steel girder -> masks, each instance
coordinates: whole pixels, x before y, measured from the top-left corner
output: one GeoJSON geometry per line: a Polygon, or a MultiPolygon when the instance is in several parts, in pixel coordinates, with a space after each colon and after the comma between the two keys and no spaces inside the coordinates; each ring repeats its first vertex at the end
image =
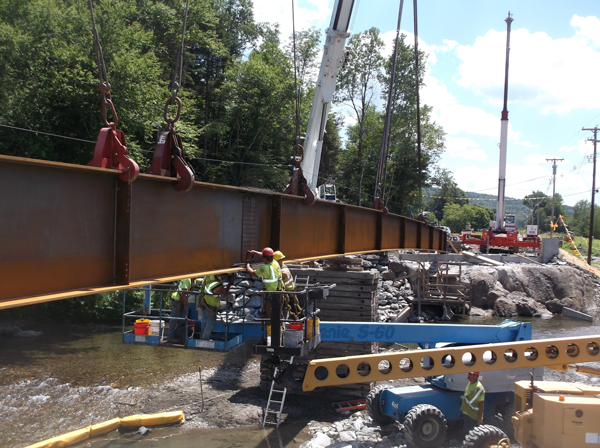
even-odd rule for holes
{"type": "Polygon", "coordinates": [[[243,261],[247,250],[270,246],[285,253],[288,260],[306,260],[350,254],[413,248],[441,251],[446,249],[445,232],[416,220],[375,210],[321,200],[309,207],[302,205],[302,198],[268,191],[195,182],[193,189],[186,193],[174,191],[171,178],[142,174],[132,183],[118,179],[121,171],[0,155],[0,272],[3,280],[0,292],[0,309],[51,301],[204,275],[210,272],[234,272],[241,269],[233,265],[243,261]]]}

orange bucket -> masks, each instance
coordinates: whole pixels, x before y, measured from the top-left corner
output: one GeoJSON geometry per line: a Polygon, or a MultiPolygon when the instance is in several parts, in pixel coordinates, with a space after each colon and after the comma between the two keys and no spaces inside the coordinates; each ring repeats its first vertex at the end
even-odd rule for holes
{"type": "Polygon", "coordinates": [[[134,324],[134,334],[137,335],[148,335],[150,326],[149,321],[145,320],[146,321],[136,321],[134,324]]]}

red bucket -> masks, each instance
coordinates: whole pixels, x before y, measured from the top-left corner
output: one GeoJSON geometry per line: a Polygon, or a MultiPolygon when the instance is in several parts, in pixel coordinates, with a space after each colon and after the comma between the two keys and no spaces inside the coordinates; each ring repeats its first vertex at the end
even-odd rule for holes
{"type": "Polygon", "coordinates": [[[134,324],[134,334],[137,335],[148,335],[149,331],[149,326],[150,326],[148,322],[137,322],[135,323],[134,324]]]}
{"type": "Polygon", "coordinates": [[[289,329],[292,330],[304,330],[304,323],[300,322],[298,323],[289,323],[289,329]]]}

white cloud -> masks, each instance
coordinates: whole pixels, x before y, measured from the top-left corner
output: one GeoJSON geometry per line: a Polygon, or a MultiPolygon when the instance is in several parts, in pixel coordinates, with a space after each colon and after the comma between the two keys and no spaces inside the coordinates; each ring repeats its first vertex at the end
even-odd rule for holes
{"type": "MultiPolygon", "coordinates": [[[[433,114],[437,123],[443,127],[445,132],[450,135],[463,134],[496,138],[499,143],[500,135],[500,116],[489,113],[478,107],[468,106],[460,104],[457,98],[449,92],[446,86],[438,81],[435,77],[431,76],[428,70],[424,81],[426,85],[422,93],[422,102],[433,107],[433,114]]],[[[519,140],[520,136],[519,132],[514,131],[513,127],[509,123],[508,136],[509,141],[515,142],[519,140]]]]}
{"type": "Polygon", "coordinates": [[[591,16],[589,17],[581,17],[575,14],[572,19],[570,23],[574,28],[578,28],[576,35],[585,39],[589,39],[595,46],[600,47],[600,20],[596,17],[591,16]]]}
{"type": "Polygon", "coordinates": [[[446,154],[451,157],[468,159],[474,161],[483,161],[487,160],[487,155],[484,150],[479,147],[477,143],[470,139],[457,137],[448,137],[446,140],[446,154]]]}
{"type": "Polygon", "coordinates": [[[577,141],[575,145],[568,146],[564,146],[560,147],[559,152],[564,152],[568,153],[577,152],[580,154],[589,154],[593,147],[591,143],[586,139],[582,139],[577,141]]]}
{"type": "MultiPolygon", "coordinates": [[[[292,33],[293,28],[292,13],[292,3],[280,0],[258,0],[254,2],[254,17],[256,22],[268,22],[274,24],[279,24],[281,35],[281,39],[286,40],[292,33]]],[[[295,19],[295,27],[297,31],[304,30],[313,26],[319,29],[323,29],[328,26],[331,18],[332,6],[326,2],[315,0],[308,0],[309,7],[307,7],[296,4],[294,13],[295,19]]]]}
{"type": "MultiPolygon", "coordinates": [[[[575,16],[571,24],[580,28],[576,36],[566,39],[553,39],[544,32],[532,33],[525,29],[516,29],[511,32],[508,102],[519,102],[526,105],[540,108],[542,113],[564,113],[574,109],[595,109],[600,101],[600,87],[597,82],[597,74],[600,70],[600,52],[591,47],[590,42],[600,38],[600,20],[594,17],[582,18],[575,16]]],[[[491,30],[484,36],[478,37],[472,46],[457,46],[457,53],[461,60],[459,85],[472,90],[477,94],[486,97],[491,104],[502,105],[503,94],[506,39],[506,31],[491,30]]]]}

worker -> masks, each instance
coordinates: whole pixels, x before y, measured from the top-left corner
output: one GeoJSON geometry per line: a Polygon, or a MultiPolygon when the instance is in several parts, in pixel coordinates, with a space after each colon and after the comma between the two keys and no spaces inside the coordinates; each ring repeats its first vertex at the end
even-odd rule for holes
{"type": "Polygon", "coordinates": [[[282,307],[284,310],[284,317],[291,317],[294,319],[299,319],[302,312],[302,308],[296,295],[291,293],[291,292],[296,290],[296,286],[294,283],[294,279],[288,267],[282,261],[285,256],[281,251],[274,251],[274,260],[278,262],[281,270],[282,276],[283,287],[285,291],[290,292],[282,297],[282,307]]]}
{"type": "MultiPolygon", "coordinates": [[[[178,284],[178,290],[171,293],[170,301],[172,310],[171,315],[172,318],[183,318],[187,317],[187,298],[189,293],[192,289],[192,279],[181,279],[178,284]]],[[[172,343],[179,343],[178,329],[182,327],[184,323],[183,321],[174,319],[169,321],[169,327],[167,335],[167,342],[172,343]]]]}
{"type": "MultiPolygon", "coordinates": [[[[265,247],[262,252],[254,251],[249,251],[247,254],[247,258],[245,266],[246,271],[252,276],[261,278],[266,291],[283,291],[283,286],[281,270],[279,264],[274,259],[274,253],[273,249],[269,247],[265,247]],[[248,257],[252,254],[259,254],[262,258],[264,264],[260,266],[255,270],[249,265],[248,257]]],[[[265,317],[271,317],[271,311],[270,302],[264,302],[263,306],[265,317]]]]}
{"type": "Polygon", "coordinates": [[[483,421],[484,405],[485,391],[484,387],[479,380],[480,372],[468,372],[468,383],[465,389],[461,404],[461,410],[464,415],[464,434],[465,436],[478,425],[482,425],[483,421]]]}
{"type": "Polygon", "coordinates": [[[282,261],[286,256],[280,251],[274,251],[274,260],[278,262],[281,270],[283,285],[285,291],[296,291],[296,286],[295,286],[293,277],[288,267],[282,261]]]}
{"type": "Polygon", "coordinates": [[[225,280],[224,276],[219,274],[206,276],[203,281],[200,288],[200,293],[198,296],[198,307],[201,311],[201,335],[200,339],[205,340],[209,340],[216,321],[216,317],[220,306],[221,295],[228,294],[232,282],[228,282],[226,287],[222,284],[225,280]]]}

